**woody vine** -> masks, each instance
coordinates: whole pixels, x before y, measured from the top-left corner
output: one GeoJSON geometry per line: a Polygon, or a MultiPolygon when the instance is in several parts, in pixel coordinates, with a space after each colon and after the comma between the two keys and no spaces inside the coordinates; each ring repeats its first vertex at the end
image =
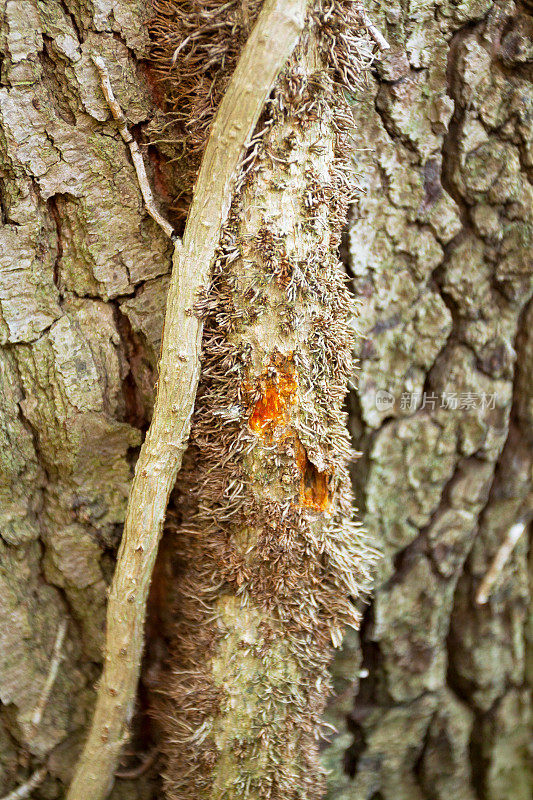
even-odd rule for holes
{"type": "MultiPolygon", "coordinates": [[[[106,797],[132,717],[142,649],[146,600],[170,492],[176,481],[180,499],[177,510],[173,646],[161,692],[165,698],[158,711],[163,724],[166,756],[165,790],[167,798],[319,798],[325,785],[317,747],[329,684],[328,665],[345,625],[359,625],[355,600],[367,591],[374,554],[355,518],[347,466],[352,457],[342,402],[354,368],[352,357],[356,303],[347,288],[337,249],[354,187],[350,145],[351,121],[347,92],[359,82],[373,55],[368,33],[386,46],[366,24],[361,5],[346,1],[269,0],[229,5],[252,31],[241,49],[230,26],[216,24],[227,4],[213,0],[199,5],[157,0],[153,60],[168,90],[168,113],[177,140],[181,135],[186,149],[192,135],[179,113],[191,118],[191,81],[201,83],[213,58],[234,73],[219,69],[201,108],[190,149],[189,178],[196,181],[183,239],[176,242],[153,419],[137,464],[108,609],[105,661],[92,725],[67,800],[106,797]],[[216,115],[211,103],[221,97],[216,115]]],[[[110,108],[120,122],[102,63],[96,61],[110,108]]]]}

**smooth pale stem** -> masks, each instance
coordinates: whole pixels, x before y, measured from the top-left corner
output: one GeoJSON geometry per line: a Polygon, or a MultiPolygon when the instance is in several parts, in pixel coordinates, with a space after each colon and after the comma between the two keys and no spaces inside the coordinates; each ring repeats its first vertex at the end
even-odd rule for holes
{"type": "Polygon", "coordinates": [[[37,703],[33,712],[31,720],[33,725],[38,726],[40,722],[58,673],[59,666],[62,660],[62,648],[67,628],[68,622],[65,618],[59,624],[54,645],[49,671],[44,685],[37,703]]]}
{"type": "Polygon", "coordinates": [[[126,119],[119,104],[114,95],[105,61],[99,56],[92,56],[93,61],[99,73],[101,82],[101,88],[112,115],[117,124],[117,128],[124,142],[128,145],[147,212],[170,238],[175,238],[173,228],[169,222],[161,215],[156,206],[147,176],[143,158],[137,143],[128,129],[126,119]]]}
{"type": "Polygon", "coordinates": [[[496,554],[476,593],[476,602],[481,605],[487,603],[494,585],[498,577],[501,573],[513,550],[526,528],[526,521],[520,521],[511,526],[502,544],[496,554]]]}

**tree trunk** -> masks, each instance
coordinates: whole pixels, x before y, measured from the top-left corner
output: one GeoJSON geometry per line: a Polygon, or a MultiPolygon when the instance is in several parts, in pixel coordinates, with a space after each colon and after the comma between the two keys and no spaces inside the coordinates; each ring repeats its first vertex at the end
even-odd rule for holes
{"type": "MultiPolygon", "coordinates": [[[[328,713],[341,732],[323,754],[332,772],[329,795],[336,800],[426,799],[499,800],[530,798],[532,780],[527,768],[529,690],[532,674],[528,535],[522,535],[487,604],[476,605],[475,593],[509,527],[531,514],[533,339],[531,292],[531,4],[482,0],[367,4],[373,20],[392,45],[390,54],[380,58],[368,86],[354,97],[356,163],[363,195],[353,206],[346,250],[367,340],[357,344],[362,365],[350,409],[354,444],[363,454],[352,474],[365,525],[384,553],[361,635],[352,632],[333,669],[339,697],[328,713]],[[456,396],[458,407],[441,408],[444,393],[456,396]]],[[[90,54],[104,57],[118,98],[137,138],[160,126],[154,99],[160,88],[144,67],[149,54],[147,3],[136,0],[2,0],[0,30],[0,164],[2,170],[0,248],[0,793],[12,790],[44,763],[48,772],[33,798],[63,798],[89,717],[100,667],[106,593],[121,532],[133,463],[150,415],[172,246],[144,211],[129,153],[110,121],[90,54]],[[57,630],[68,619],[63,657],[39,724],[31,722],[49,675],[57,630]]],[[[178,158],[171,141],[146,150],[156,196],[177,195],[181,165],[162,169],[159,157],[178,158]]],[[[155,773],[115,783],[113,800],[146,800],[159,795],[155,773]]],[[[149,641],[150,670],[159,659],[156,634],[149,641]]],[[[153,597],[154,616],[168,614],[153,597]]]]}
{"type": "Polygon", "coordinates": [[[461,3],[389,4],[384,12],[374,3],[375,21],[382,24],[392,50],[379,63],[368,93],[356,98],[358,171],[365,194],[353,207],[347,259],[356,292],[362,299],[362,329],[368,338],[360,348],[361,369],[351,405],[351,427],[356,448],[365,454],[352,473],[364,523],[383,549],[372,602],[359,635],[353,633],[334,669],[340,699],[330,713],[339,725],[348,714],[348,732],[338,738],[326,758],[336,768],[329,795],[336,800],[526,800],[532,793],[530,707],[531,669],[531,571],[527,533],[520,538],[486,605],[476,603],[477,588],[511,526],[530,519],[532,510],[531,476],[533,453],[533,309],[532,305],[531,70],[533,23],[530,4],[473,0],[461,3]],[[344,748],[347,776],[338,768],[344,748]]]}
{"type": "Polygon", "coordinates": [[[187,461],[177,481],[179,523],[176,530],[175,619],[166,687],[168,701],[163,713],[167,762],[164,789],[169,800],[297,800],[323,797],[323,771],[317,756],[332,648],[340,646],[346,624],[359,624],[355,601],[367,588],[373,553],[355,520],[347,461],[351,454],[343,404],[352,367],[354,300],[337,254],[350,197],[350,154],[346,139],[351,118],[342,88],[349,70],[357,77],[367,48],[361,25],[340,2],[327,15],[321,7],[309,15],[294,54],[277,83],[260,127],[265,131],[239,183],[217,255],[213,280],[197,307],[205,317],[203,366],[187,461]]]}
{"type": "MultiPolygon", "coordinates": [[[[121,532],[132,468],[150,409],[172,245],[145,213],[129,153],[113,126],[90,54],[100,54],[108,64],[116,93],[132,125],[144,125],[156,112],[139,59],[148,54],[147,3],[127,0],[105,3],[8,0],[1,10],[0,162],[3,176],[0,281],[1,388],[0,393],[1,644],[0,653],[0,795],[23,782],[36,766],[47,763],[48,776],[33,796],[62,797],[93,705],[93,685],[100,672],[106,593],[121,532]],[[65,617],[69,621],[58,672],[39,725],[31,722],[48,674],[57,628],[65,617]]],[[[118,784],[114,797],[149,798],[149,788],[125,781],[118,784]]]]}

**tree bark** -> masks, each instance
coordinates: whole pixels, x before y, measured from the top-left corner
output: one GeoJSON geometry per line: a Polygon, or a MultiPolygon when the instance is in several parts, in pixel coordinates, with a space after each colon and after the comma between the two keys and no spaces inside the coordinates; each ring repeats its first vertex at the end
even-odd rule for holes
{"type": "Polygon", "coordinates": [[[531,604],[530,527],[523,533],[484,606],[476,603],[476,594],[496,552],[515,523],[530,521],[533,505],[531,477],[533,432],[531,408],[533,358],[531,152],[531,3],[470,2],[370,7],[374,19],[382,23],[392,50],[379,60],[370,91],[356,98],[358,141],[357,162],[364,195],[353,205],[347,259],[356,292],[362,299],[362,327],[367,339],[359,349],[361,368],[352,398],[351,425],[355,446],[365,454],[352,473],[365,525],[376,536],[384,555],[378,569],[374,600],[367,611],[360,636],[354,633],[334,668],[336,687],[342,698],[330,713],[345,732],[327,755],[328,765],[337,767],[330,786],[330,798],[349,800],[507,800],[531,797],[531,604]],[[386,391],[384,407],[375,401],[379,389],[386,391]],[[442,407],[446,393],[458,407],[442,407]],[[339,766],[344,752],[347,775],[339,766]],[[483,409],[483,395],[494,399],[483,409]]]}
{"type": "MultiPolygon", "coordinates": [[[[393,47],[380,59],[367,88],[354,93],[356,166],[364,193],[353,206],[345,259],[362,303],[359,386],[351,395],[352,440],[363,456],[353,470],[354,489],[366,527],[384,551],[372,604],[365,614],[362,634],[351,633],[332,671],[338,697],[328,716],[341,731],[323,755],[332,772],[328,794],[336,800],[450,800],[526,800],[532,792],[527,757],[532,655],[530,528],[521,537],[485,605],[475,604],[476,590],[512,524],[531,517],[533,330],[531,298],[531,2],[431,1],[421,4],[367,2],[367,13],[393,47]],[[495,395],[494,408],[440,408],[442,393],[495,395]],[[427,393],[425,408],[413,408],[401,393],[427,393]],[[375,407],[380,388],[394,395],[392,408],[375,407]]],[[[63,798],[90,718],[101,663],[106,597],[122,527],[133,465],[151,413],[172,246],[145,212],[127,149],[109,120],[90,54],[97,51],[107,62],[116,93],[136,137],[161,126],[153,98],[158,89],[143,67],[149,53],[147,4],[138,0],[4,0],[0,5],[0,164],[2,170],[0,260],[0,795],[24,783],[44,764],[48,773],[32,797],[63,798]],[[57,633],[64,618],[68,623],[60,664],[38,726],[31,722],[50,675],[57,633]]],[[[162,170],[159,156],[181,157],[171,141],[145,151],[156,196],[176,194],[180,168],[162,170]]],[[[113,800],[150,800],[162,791],[150,774],[115,783],[113,800]]]]}
{"type": "MultiPolygon", "coordinates": [[[[132,468],[149,413],[172,245],[145,213],[129,152],[110,121],[91,54],[103,55],[130,125],[144,125],[156,112],[138,59],[148,54],[147,4],[128,0],[103,4],[9,0],[1,5],[0,161],[2,170],[0,254],[0,405],[0,532],[0,632],[0,795],[23,783],[34,770],[45,763],[48,776],[32,796],[63,797],[93,703],[93,686],[100,670],[107,589],[122,528],[132,468]],[[65,617],[68,625],[56,676],[38,724],[31,722],[49,676],[57,630],[65,617]]],[[[137,787],[129,781],[117,786],[116,797],[151,797],[149,782],[143,778],[137,787]]]]}

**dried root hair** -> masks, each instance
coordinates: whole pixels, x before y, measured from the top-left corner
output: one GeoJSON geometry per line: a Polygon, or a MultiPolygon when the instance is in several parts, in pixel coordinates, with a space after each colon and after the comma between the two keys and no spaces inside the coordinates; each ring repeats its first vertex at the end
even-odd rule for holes
{"type": "MultiPolygon", "coordinates": [[[[261,8],[262,0],[152,0],[153,12],[149,27],[151,46],[148,63],[163,113],[154,123],[150,136],[151,143],[172,154],[170,160],[177,164],[178,189],[171,206],[178,217],[185,218],[211,124],[241,51],[261,8]]],[[[353,91],[364,83],[367,70],[373,61],[374,48],[361,25],[360,3],[349,0],[320,0],[313,5],[312,13],[321,28],[320,45],[323,57],[343,91],[353,91]]],[[[267,111],[258,127],[258,133],[273,120],[267,111]]],[[[256,156],[258,148],[251,145],[248,155],[248,162],[256,156]]]]}
{"type": "MultiPolygon", "coordinates": [[[[360,86],[374,49],[362,29],[355,2],[323,0],[314,4],[301,43],[277,84],[243,166],[232,208],[223,232],[210,288],[197,301],[195,312],[204,318],[203,366],[189,448],[178,482],[174,601],[176,622],[172,634],[172,652],[158,713],[165,731],[165,789],[168,799],[316,800],[323,795],[324,785],[317,744],[322,732],[321,716],[330,687],[328,664],[346,625],[359,626],[356,600],[367,593],[375,553],[355,517],[348,466],[353,457],[342,403],[354,368],[352,354],[357,308],[337,253],[347,211],[356,189],[350,141],[352,122],[347,94],[360,86]],[[286,209],[286,214],[270,214],[268,204],[286,209]]],[[[156,0],[157,18],[151,26],[160,78],[169,88],[169,112],[188,154],[188,181],[192,182],[212,116],[245,36],[258,11],[260,2],[175,2],[156,0]]]]}
{"type": "Polygon", "coordinates": [[[152,144],[171,142],[178,164],[181,188],[174,200],[174,210],[184,217],[190,202],[192,189],[207,140],[210,126],[242,49],[262,5],[261,0],[152,0],[154,11],[150,26],[151,47],[149,63],[151,72],[155,78],[164,116],[151,135],[152,144]]]}

